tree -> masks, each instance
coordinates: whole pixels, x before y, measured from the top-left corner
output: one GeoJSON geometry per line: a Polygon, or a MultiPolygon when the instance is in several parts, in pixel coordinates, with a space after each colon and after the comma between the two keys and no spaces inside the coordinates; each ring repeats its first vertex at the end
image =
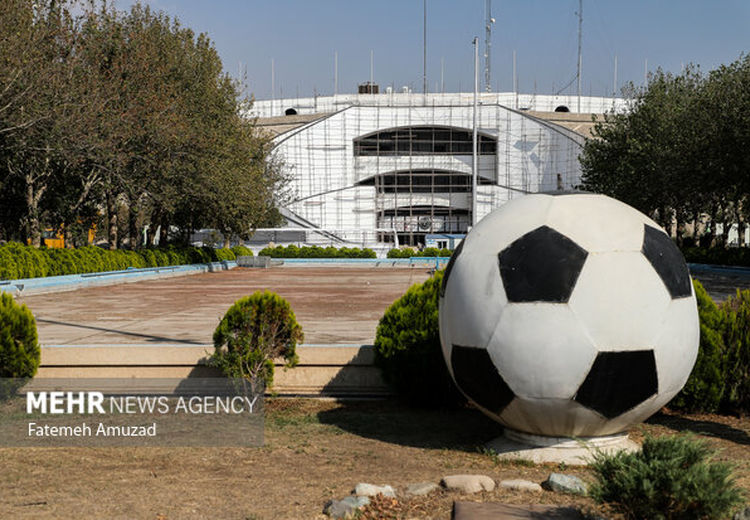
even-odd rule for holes
{"type": "Polygon", "coordinates": [[[39,246],[43,229],[50,228],[65,232],[69,246],[76,230],[84,234],[94,223],[105,226],[109,245],[116,249],[127,233],[131,247],[138,247],[142,229],[148,225],[149,243],[155,241],[157,228],[161,230],[161,243],[176,237],[186,240],[192,230],[203,227],[218,228],[228,240],[233,236],[247,237],[258,224],[270,221],[286,180],[283,165],[271,159],[271,144],[242,113],[249,101],[241,96],[237,85],[225,72],[212,42],[205,34],[198,35],[166,15],[136,3],[128,12],[117,11],[103,1],[90,3],[88,9],[76,19],[67,9],[66,0],[10,0],[0,7],[0,238],[26,239],[39,246]],[[175,237],[168,235],[175,226],[179,231],[175,237]]]}
{"type": "Polygon", "coordinates": [[[691,65],[677,76],[659,70],[650,76],[647,88],[636,88],[632,84],[624,90],[631,99],[629,111],[619,114],[607,114],[603,121],[596,124],[593,138],[586,141],[580,160],[582,167],[582,188],[615,197],[652,216],[680,241],[686,236],[686,225],[693,224],[693,240],[701,222],[712,236],[718,223],[723,225],[724,234],[720,242],[725,245],[730,226],[734,223],[744,225],[749,181],[746,173],[750,164],[750,130],[750,60],[745,56],[728,66],[723,66],[706,76],[691,65]]]}

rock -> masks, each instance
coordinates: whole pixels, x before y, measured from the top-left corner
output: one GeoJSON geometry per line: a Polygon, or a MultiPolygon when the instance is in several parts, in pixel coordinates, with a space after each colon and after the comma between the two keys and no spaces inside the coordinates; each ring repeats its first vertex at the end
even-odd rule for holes
{"type": "Polygon", "coordinates": [[[324,508],[323,513],[334,519],[344,519],[353,518],[359,509],[371,503],[368,497],[358,497],[350,496],[340,500],[331,500],[327,502],[324,508]]]}
{"type": "Polygon", "coordinates": [[[495,487],[495,483],[493,479],[484,475],[453,475],[444,477],[441,481],[441,485],[447,489],[452,490],[456,490],[465,493],[475,493],[481,491],[492,491],[495,487]]]}
{"type": "Polygon", "coordinates": [[[499,483],[499,486],[502,488],[520,491],[539,492],[543,491],[543,488],[537,483],[526,480],[520,479],[514,479],[510,480],[504,480],[499,483]]]}
{"type": "Polygon", "coordinates": [[[551,473],[546,481],[541,484],[543,488],[554,492],[584,495],[587,493],[587,485],[579,478],[574,476],[557,473],[551,473]]]}
{"type": "Polygon", "coordinates": [[[734,520],[750,520],[750,507],[748,507],[734,514],[733,519],[734,520]]]}
{"type": "Polygon", "coordinates": [[[406,489],[406,494],[414,496],[421,496],[426,495],[438,489],[440,486],[432,482],[424,482],[420,483],[410,484],[406,489]]]}
{"type": "Polygon", "coordinates": [[[395,490],[389,485],[378,486],[366,483],[358,483],[354,490],[354,494],[358,496],[371,497],[381,494],[386,497],[395,498],[395,490]]]}

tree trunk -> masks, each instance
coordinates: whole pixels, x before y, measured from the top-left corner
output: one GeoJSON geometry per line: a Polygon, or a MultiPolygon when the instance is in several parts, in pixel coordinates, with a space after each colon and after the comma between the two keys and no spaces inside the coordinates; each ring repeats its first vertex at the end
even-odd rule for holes
{"type": "Polygon", "coordinates": [[[746,226],[742,219],[738,219],[737,225],[738,227],[738,246],[740,247],[744,247],[745,245],[745,230],[746,226]]]}
{"type": "Polygon", "coordinates": [[[166,216],[160,219],[160,229],[159,246],[163,247],[167,246],[169,237],[169,229],[170,225],[166,216]]]}
{"type": "Polygon", "coordinates": [[[117,249],[118,245],[118,217],[117,196],[110,191],[106,194],[107,203],[108,225],[108,241],[110,249],[117,249]]]}
{"type": "Polygon", "coordinates": [[[142,235],[138,226],[138,204],[131,199],[129,207],[129,231],[130,249],[135,250],[140,248],[142,243],[142,235]]]}
{"type": "Polygon", "coordinates": [[[34,189],[33,180],[30,176],[26,176],[26,201],[28,210],[27,221],[27,237],[31,245],[37,248],[41,246],[41,229],[38,214],[38,206],[39,196],[34,189]]]}
{"type": "Polygon", "coordinates": [[[731,227],[731,223],[726,220],[722,222],[721,247],[727,247],[728,245],[728,240],[729,234],[731,227]]]}
{"type": "Polygon", "coordinates": [[[75,246],[71,230],[69,226],[65,226],[62,230],[63,237],[64,241],[64,247],[67,249],[73,249],[75,246]]]}
{"type": "Polygon", "coordinates": [[[154,241],[161,217],[161,211],[158,209],[154,209],[151,215],[147,232],[147,237],[146,244],[148,248],[154,245],[154,241]]]}

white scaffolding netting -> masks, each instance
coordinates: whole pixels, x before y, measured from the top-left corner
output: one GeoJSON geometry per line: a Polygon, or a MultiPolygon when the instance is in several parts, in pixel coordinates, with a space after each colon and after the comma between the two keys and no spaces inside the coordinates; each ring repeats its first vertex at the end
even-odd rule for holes
{"type": "MultiPolygon", "coordinates": [[[[423,245],[428,234],[465,234],[471,223],[473,106],[465,104],[438,104],[437,96],[429,106],[348,106],[276,137],[276,152],[290,170],[292,181],[290,186],[291,200],[284,208],[291,226],[324,229],[347,242],[357,230],[367,236],[351,239],[364,246],[394,242],[393,234],[378,230],[394,230],[401,244],[423,245]]],[[[574,188],[580,183],[579,155],[584,138],[575,132],[498,104],[479,105],[477,116],[478,138],[478,181],[476,201],[478,219],[520,194],[574,188]]]]}

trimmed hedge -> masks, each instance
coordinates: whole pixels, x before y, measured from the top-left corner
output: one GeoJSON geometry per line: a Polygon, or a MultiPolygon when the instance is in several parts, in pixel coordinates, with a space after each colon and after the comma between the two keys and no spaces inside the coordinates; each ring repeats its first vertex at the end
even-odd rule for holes
{"type": "Polygon", "coordinates": [[[420,285],[414,285],[387,309],[377,328],[375,343],[375,362],[382,370],[384,377],[394,388],[402,398],[414,405],[431,407],[454,406],[465,402],[465,399],[455,385],[448,371],[444,360],[439,336],[438,305],[439,291],[444,271],[437,271],[435,275],[420,285]]]}
{"type": "Polygon", "coordinates": [[[440,249],[432,247],[428,247],[421,251],[418,251],[411,248],[395,249],[391,249],[387,254],[387,258],[400,258],[423,257],[450,257],[453,252],[451,249],[446,248],[440,249]]]}
{"type": "Polygon", "coordinates": [[[371,249],[349,248],[345,247],[341,248],[330,247],[308,246],[299,247],[295,245],[285,246],[267,247],[258,252],[259,256],[267,256],[275,258],[377,258],[376,253],[371,249]]]}
{"type": "Polygon", "coordinates": [[[267,291],[258,291],[250,296],[239,299],[230,307],[215,330],[213,337],[215,351],[210,360],[212,366],[219,368],[226,377],[248,379],[256,389],[260,383],[268,387],[272,384],[274,372],[274,358],[285,358],[287,368],[297,365],[296,345],[303,340],[303,333],[287,300],[274,293],[267,291]]]}
{"type": "Polygon", "coordinates": [[[253,256],[253,254],[252,250],[245,246],[241,245],[236,245],[231,248],[231,250],[235,255],[235,257],[244,256],[253,256]]]}
{"type": "MultiPolygon", "coordinates": [[[[0,246],[0,280],[8,280],[123,270],[131,267],[135,268],[158,267],[236,260],[235,250],[223,249],[188,247],[181,248],[172,246],[161,248],[142,249],[137,251],[119,250],[105,250],[94,246],[90,246],[74,249],[60,249],[36,248],[15,242],[11,242],[0,246]]],[[[246,247],[235,246],[240,251],[245,254],[246,247]]],[[[248,254],[252,255],[251,251],[247,250],[248,254]]]]}
{"type": "MultiPolygon", "coordinates": [[[[36,374],[40,361],[40,348],[38,342],[36,323],[33,315],[25,305],[17,305],[11,295],[4,293],[0,293],[0,378],[31,378],[36,374]]],[[[4,390],[0,387],[0,394],[4,390]]]]}
{"type": "Polygon", "coordinates": [[[713,248],[691,247],[687,247],[682,249],[683,254],[687,262],[705,264],[733,266],[750,266],[750,248],[745,247],[739,248],[727,248],[717,247],[713,248]]]}

